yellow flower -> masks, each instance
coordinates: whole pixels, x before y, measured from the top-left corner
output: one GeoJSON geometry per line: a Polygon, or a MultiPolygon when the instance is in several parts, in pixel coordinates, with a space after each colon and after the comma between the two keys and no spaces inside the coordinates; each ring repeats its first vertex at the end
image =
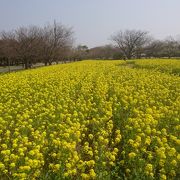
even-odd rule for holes
{"type": "Polygon", "coordinates": [[[93,135],[91,134],[88,135],[89,139],[93,140],[91,139],[93,139],[93,135]]]}
{"type": "Polygon", "coordinates": [[[139,136],[137,136],[136,139],[137,142],[141,142],[141,137],[139,136]]]}
{"type": "Polygon", "coordinates": [[[71,168],[71,164],[70,163],[66,163],[66,166],[69,170],[71,168]]]}
{"type": "Polygon", "coordinates": [[[121,140],[121,138],[120,137],[116,137],[115,139],[115,143],[119,143],[121,140]]]}
{"type": "Polygon", "coordinates": [[[171,163],[171,165],[176,166],[177,166],[177,164],[176,160],[172,160],[171,163]]]}
{"type": "Polygon", "coordinates": [[[58,154],[55,153],[51,154],[51,156],[55,158],[57,155],[58,154]]]}
{"type": "Polygon", "coordinates": [[[115,155],[111,154],[110,155],[109,157],[111,161],[115,161],[116,158],[115,155]]]}
{"type": "Polygon", "coordinates": [[[86,179],[84,180],[90,179],[89,175],[84,173],[81,174],[82,179],[86,179]]]}
{"type": "Polygon", "coordinates": [[[170,156],[174,156],[176,152],[176,149],[175,148],[171,148],[168,152],[169,157],[170,156]]]}
{"type": "Polygon", "coordinates": [[[0,162],[0,169],[3,170],[5,169],[5,165],[4,164],[0,162]]]}
{"type": "Polygon", "coordinates": [[[176,176],[176,174],[175,170],[171,170],[170,173],[171,176],[176,176]]]}
{"type": "Polygon", "coordinates": [[[180,154],[177,155],[177,160],[180,161],[180,154]]]}
{"type": "Polygon", "coordinates": [[[1,146],[3,149],[7,149],[7,145],[6,144],[2,144],[1,146]]]}
{"type": "Polygon", "coordinates": [[[167,175],[161,174],[160,177],[161,180],[166,180],[167,179],[166,176],[167,175]]]}
{"type": "Polygon", "coordinates": [[[125,170],[127,174],[128,174],[132,171],[129,169],[127,169],[125,170]]]}
{"type": "Polygon", "coordinates": [[[101,143],[104,139],[103,136],[99,136],[99,138],[98,138],[101,143]]]}
{"type": "Polygon", "coordinates": [[[117,153],[118,153],[119,150],[116,148],[114,148],[114,152],[117,153]]]}
{"type": "Polygon", "coordinates": [[[89,173],[91,178],[93,178],[93,180],[96,176],[96,172],[95,174],[94,169],[90,169],[89,173]]]}
{"type": "Polygon", "coordinates": [[[10,166],[12,168],[13,168],[17,165],[15,163],[11,163],[10,166]]]}
{"type": "Polygon", "coordinates": [[[93,154],[93,151],[88,151],[87,154],[89,154],[92,158],[93,154]]]}
{"type": "Polygon", "coordinates": [[[165,163],[165,160],[164,159],[160,159],[159,164],[159,165],[163,167],[165,163]]]}
{"type": "Polygon", "coordinates": [[[150,175],[150,176],[154,178],[154,174],[152,172],[148,174],[150,175]]]}
{"type": "Polygon", "coordinates": [[[55,164],[53,168],[54,171],[58,171],[60,167],[60,164],[55,164]]]}
{"type": "Polygon", "coordinates": [[[121,160],[120,163],[120,165],[124,165],[124,160],[121,160]]]}
{"type": "Polygon", "coordinates": [[[129,158],[131,158],[131,159],[135,157],[136,155],[136,153],[132,152],[128,154],[129,158]]]}
{"type": "Polygon", "coordinates": [[[91,161],[87,161],[86,163],[89,167],[93,167],[95,165],[95,161],[93,160],[89,160],[91,161]]]}
{"type": "Polygon", "coordinates": [[[67,173],[66,171],[64,174],[64,177],[68,177],[69,175],[68,171],[67,173]]]}
{"type": "Polygon", "coordinates": [[[167,138],[163,137],[162,140],[163,143],[166,143],[167,142],[167,138]]]}
{"type": "Polygon", "coordinates": [[[20,166],[19,169],[22,170],[29,171],[31,169],[30,166],[20,166]]]}
{"type": "Polygon", "coordinates": [[[145,168],[145,172],[149,174],[150,173],[153,171],[153,167],[152,164],[147,164],[145,168]]]}
{"type": "Polygon", "coordinates": [[[145,144],[150,145],[151,141],[150,137],[148,136],[147,135],[145,142],[145,144]]]}

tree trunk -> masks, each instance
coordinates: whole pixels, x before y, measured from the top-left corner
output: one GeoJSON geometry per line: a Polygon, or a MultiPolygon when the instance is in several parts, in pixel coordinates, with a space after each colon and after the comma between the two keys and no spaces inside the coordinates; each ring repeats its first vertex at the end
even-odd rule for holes
{"type": "Polygon", "coordinates": [[[28,65],[29,64],[25,63],[25,69],[28,69],[28,65]]]}
{"type": "Polygon", "coordinates": [[[131,55],[127,55],[127,59],[130,60],[132,59],[132,56],[131,55]]]}
{"type": "Polygon", "coordinates": [[[11,70],[10,69],[10,59],[8,57],[8,68],[9,74],[11,70]]]}
{"type": "Polygon", "coordinates": [[[24,62],[25,69],[28,69],[28,62],[26,58],[24,62]]]}

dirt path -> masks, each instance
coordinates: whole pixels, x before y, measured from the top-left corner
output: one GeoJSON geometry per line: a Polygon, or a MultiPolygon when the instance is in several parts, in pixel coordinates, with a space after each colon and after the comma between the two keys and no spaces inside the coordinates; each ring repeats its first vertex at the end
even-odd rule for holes
{"type": "Polygon", "coordinates": [[[122,66],[130,68],[135,68],[135,62],[130,62],[126,61],[126,63],[121,65],[122,66]]]}

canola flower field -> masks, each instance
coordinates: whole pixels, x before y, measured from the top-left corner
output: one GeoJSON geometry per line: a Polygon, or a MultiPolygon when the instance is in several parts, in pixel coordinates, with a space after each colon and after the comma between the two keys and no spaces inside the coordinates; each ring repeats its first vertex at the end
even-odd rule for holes
{"type": "Polygon", "coordinates": [[[86,61],[52,66],[8,74],[4,74],[0,75],[0,179],[4,180],[9,179],[33,180],[38,179],[46,180],[73,179],[96,179],[100,180],[121,179],[178,179],[180,176],[179,172],[180,166],[180,125],[179,121],[180,113],[180,77],[178,76],[177,69],[180,65],[178,60],[135,60],[135,67],[128,67],[128,61],[86,61]],[[176,74],[171,73],[173,68],[176,69],[176,74]]]}
{"type": "Polygon", "coordinates": [[[157,70],[163,72],[165,72],[173,74],[180,75],[180,60],[170,60],[164,59],[160,60],[159,59],[155,60],[147,61],[149,60],[145,61],[147,60],[130,61],[137,67],[135,68],[143,68],[157,70]]]}

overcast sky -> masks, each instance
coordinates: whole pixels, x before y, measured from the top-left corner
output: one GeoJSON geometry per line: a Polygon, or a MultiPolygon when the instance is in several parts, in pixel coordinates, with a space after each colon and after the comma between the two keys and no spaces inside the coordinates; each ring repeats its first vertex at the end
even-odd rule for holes
{"type": "Polygon", "coordinates": [[[109,39],[111,35],[119,30],[130,29],[139,29],[148,31],[156,38],[162,39],[170,35],[176,36],[180,34],[180,0],[0,0],[0,31],[14,29],[20,26],[37,25],[42,26],[48,23],[53,23],[54,19],[58,22],[68,26],[72,26],[75,32],[76,44],[84,44],[90,47],[102,45],[110,43],[109,39]]]}

